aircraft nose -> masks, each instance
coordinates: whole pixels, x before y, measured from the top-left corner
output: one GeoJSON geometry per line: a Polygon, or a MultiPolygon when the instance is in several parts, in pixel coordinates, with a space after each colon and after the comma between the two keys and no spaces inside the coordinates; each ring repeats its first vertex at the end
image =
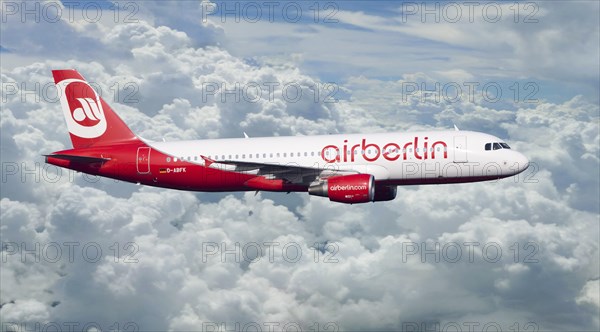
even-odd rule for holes
{"type": "Polygon", "coordinates": [[[524,171],[529,167],[530,163],[529,159],[524,155],[522,153],[516,152],[515,153],[515,161],[517,164],[518,173],[520,173],[524,171]]]}

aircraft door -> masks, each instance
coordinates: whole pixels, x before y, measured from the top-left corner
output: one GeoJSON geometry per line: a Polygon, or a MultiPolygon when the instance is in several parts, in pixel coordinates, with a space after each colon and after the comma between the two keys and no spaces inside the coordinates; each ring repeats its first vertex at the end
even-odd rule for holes
{"type": "Polygon", "coordinates": [[[151,148],[149,147],[139,147],[137,151],[137,156],[136,160],[137,170],[138,174],[146,174],[150,173],[150,152],[151,148]]]}
{"type": "Polygon", "coordinates": [[[455,136],[454,139],[454,150],[454,162],[457,163],[464,163],[468,162],[467,151],[467,143],[466,136],[455,136]]]}

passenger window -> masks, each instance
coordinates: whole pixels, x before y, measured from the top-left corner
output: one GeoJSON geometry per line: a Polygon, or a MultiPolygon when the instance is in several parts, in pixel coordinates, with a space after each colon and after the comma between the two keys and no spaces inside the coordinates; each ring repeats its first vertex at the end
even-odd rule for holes
{"type": "Polygon", "coordinates": [[[308,155],[308,153],[306,152],[304,152],[304,156],[307,157],[308,155]]]}
{"type": "Polygon", "coordinates": [[[224,154],[223,156],[222,154],[222,160],[225,160],[226,159],[224,154]]]}
{"type": "Polygon", "coordinates": [[[285,153],[283,153],[283,157],[287,157],[287,154],[285,153]]]}
{"type": "Polygon", "coordinates": [[[312,151],[311,154],[311,156],[314,156],[314,151],[312,151]]]}
{"type": "Polygon", "coordinates": [[[236,154],[235,157],[235,159],[239,159],[239,155],[236,154]]]}
{"type": "Polygon", "coordinates": [[[280,153],[276,153],[276,155],[279,159],[280,156],[280,153]]]}

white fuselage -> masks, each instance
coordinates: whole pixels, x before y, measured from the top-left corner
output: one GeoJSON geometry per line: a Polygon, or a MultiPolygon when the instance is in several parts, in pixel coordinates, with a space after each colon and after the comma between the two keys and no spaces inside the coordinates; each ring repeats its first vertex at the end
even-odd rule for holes
{"type": "Polygon", "coordinates": [[[167,142],[147,142],[155,149],[169,156],[167,162],[184,161],[204,166],[206,165],[205,157],[215,162],[211,167],[234,171],[235,167],[227,162],[257,163],[284,166],[313,168],[336,172],[352,172],[373,174],[376,181],[394,182],[398,180],[434,178],[455,178],[504,177],[516,174],[527,168],[529,164],[527,158],[517,151],[505,148],[493,150],[485,150],[486,143],[504,143],[498,138],[487,134],[468,131],[431,131],[429,132],[362,134],[254,138],[225,139],[167,142]]]}

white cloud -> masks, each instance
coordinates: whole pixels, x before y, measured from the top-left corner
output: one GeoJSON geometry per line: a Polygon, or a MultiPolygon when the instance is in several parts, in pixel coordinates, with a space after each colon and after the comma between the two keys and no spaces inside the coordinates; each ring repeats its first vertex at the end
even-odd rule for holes
{"type": "MultiPolygon", "coordinates": [[[[25,174],[21,165],[35,169],[31,162],[44,166],[41,155],[70,146],[58,104],[43,94],[39,102],[32,93],[21,100],[22,91],[3,90],[1,127],[3,174],[1,209],[2,241],[26,245],[26,249],[57,242],[64,254],[57,262],[44,250],[39,263],[6,245],[2,253],[0,308],[3,319],[24,322],[96,322],[106,329],[115,323],[135,322],[140,329],[198,330],[205,324],[258,324],[266,330],[269,324],[297,323],[306,329],[317,324],[322,330],[329,322],[339,329],[395,329],[425,323],[450,327],[454,322],[466,329],[466,322],[497,323],[505,330],[532,322],[540,330],[597,330],[598,246],[598,105],[579,95],[558,103],[543,100],[533,106],[516,103],[486,103],[481,97],[453,102],[437,102],[415,95],[402,102],[402,82],[435,82],[437,74],[452,79],[482,79],[478,71],[448,68],[430,72],[415,70],[391,80],[355,75],[342,85],[339,103],[314,102],[309,89],[321,82],[292,61],[254,62],[218,46],[199,47],[197,36],[188,30],[196,3],[186,3],[185,28],[175,29],[173,12],[154,19],[152,12],[165,6],[148,7],[145,20],[125,26],[101,23],[106,35],[95,35],[86,28],[68,32],[93,39],[73,42],[103,53],[92,60],[78,52],[68,61],[61,60],[62,51],[42,46],[56,58],[24,64],[2,64],[2,82],[50,83],[51,68],[74,67],[99,86],[108,102],[118,82],[120,96],[109,104],[144,138],[168,140],[241,136],[243,130],[253,136],[336,132],[370,132],[458,126],[498,134],[540,166],[517,177],[489,183],[398,188],[398,198],[392,202],[349,206],[331,203],[325,198],[296,194],[221,194],[181,192],[123,184],[104,179],[97,182],[64,171],[58,181],[52,181],[51,173],[25,174]],[[219,93],[202,100],[206,83],[247,84],[278,82],[272,98],[266,94],[255,102],[221,102],[219,93]],[[286,103],[281,87],[287,82],[296,82],[306,94],[297,103],[286,103]],[[139,102],[127,103],[125,83],[135,83],[139,102]],[[481,247],[502,248],[502,256],[495,262],[481,247]],[[73,241],[79,243],[71,262],[65,243],[73,241]],[[450,254],[456,243],[464,251],[457,262],[450,254]],[[465,243],[477,242],[471,262],[465,243]],[[104,251],[98,262],[92,260],[96,245],[104,251]],[[80,251],[85,244],[92,246],[88,256],[80,251]],[[437,247],[442,250],[423,255],[423,250],[437,247]],[[10,163],[18,168],[15,175],[5,167],[10,163]],[[303,253],[296,261],[295,248],[303,253]]],[[[354,18],[353,24],[365,19],[360,14],[354,18]]],[[[381,24],[376,18],[368,24],[381,24]]]]}
{"type": "Polygon", "coordinates": [[[599,297],[600,291],[599,284],[599,280],[595,279],[597,280],[592,280],[588,281],[582,289],[581,294],[575,301],[579,304],[590,304],[600,308],[600,301],[599,297]]]}

